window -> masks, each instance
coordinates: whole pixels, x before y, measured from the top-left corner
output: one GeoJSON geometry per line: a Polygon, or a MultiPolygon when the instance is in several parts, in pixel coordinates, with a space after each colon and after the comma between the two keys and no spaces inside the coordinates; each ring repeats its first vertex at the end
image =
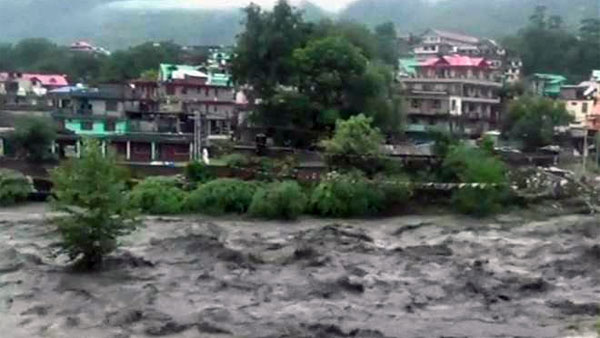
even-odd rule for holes
{"type": "Polygon", "coordinates": [[[215,104],[213,107],[213,112],[215,112],[215,114],[218,110],[218,108],[215,104]]]}
{"type": "Polygon", "coordinates": [[[413,108],[418,108],[420,107],[420,103],[417,99],[413,99],[411,102],[412,109],[413,108]]]}
{"type": "Polygon", "coordinates": [[[215,87],[214,92],[215,97],[219,98],[218,97],[218,93],[219,91],[217,87],[216,89],[215,87]]]}
{"type": "Polygon", "coordinates": [[[209,89],[207,86],[205,89],[205,96],[208,97],[209,95],[209,89]]]}
{"type": "Polygon", "coordinates": [[[572,107],[573,106],[576,106],[577,104],[577,102],[571,102],[572,107]]]}
{"type": "Polygon", "coordinates": [[[433,100],[433,107],[436,109],[440,109],[441,107],[441,101],[439,100],[433,100]]]}
{"type": "Polygon", "coordinates": [[[110,101],[106,101],[106,106],[105,110],[107,111],[114,112],[118,111],[118,102],[113,100],[108,100],[110,101]]]}
{"type": "Polygon", "coordinates": [[[222,121],[216,120],[211,120],[210,123],[210,133],[213,135],[219,135],[223,134],[222,123],[222,121]]]}
{"type": "Polygon", "coordinates": [[[93,122],[90,121],[86,121],[81,123],[81,129],[84,130],[93,130],[93,122]]]}
{"type": "Polygon", "coordinates": [[[116,123],[113,121],[107,121],[105,124],[105,131],[110,132],[114,132],[116,129],[116,123]]]}
{"type": "Polygon", "coordinates": [[[587,114],[588,110],[588,104],[589,103],[585,102],[583,103],[582,104],[582,113],[587,114]]]}
{"type": "Polygon", "coordinates": [[[167,95],[175,95],[175,87],[172,85],[167,85],[167,95]]]}
{"type": "Polygon", "coordinates": [[[452,111],[456,111],[457,105],[457,103],[455,99],[452,99],[451,102],[451,109],[452,111]]]}
{"type": "Polygon", "coordinates": [[[183,95],[187,94],[187,87],[183,86],[185,87],[182,87],[182,91],[181,92],[183,95]]]}

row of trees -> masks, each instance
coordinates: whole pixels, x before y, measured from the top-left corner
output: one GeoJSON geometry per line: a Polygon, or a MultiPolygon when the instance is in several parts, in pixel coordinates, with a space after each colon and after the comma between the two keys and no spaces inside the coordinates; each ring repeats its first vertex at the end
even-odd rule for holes
{"type": "Polygon", "coordinates": [[[539,6],[530,18],[530,23],[517,34],[506,38],[504,43],[508,49],[523,59],[525,74],[542,73],[556,73],[565,75],[573,82],[588,80],[591,70],[600,68],[600,19],[593,17],[582,20],[578,30],[569,30],[561,16],[549,16],[546,7],[539,6]]]}
{"type": "Polygon", "coordinates": [[[170,42],[164,42],[157,44],[150,42],[115,52],[109,56],[72,52],[68,47],[58,45],[46,39],[33,38],[23,40],[15,44],[0,44],[0,71],[9,71],[57,73],[68,75],[71,82],[93,83],[100,82],[117,82],[140,77],[145,71],[156,70],[161,62],[177,63],[182,61],[185,55],[180,45],[170,42]]]}
{"type": "Polygon", "coordinates": [[[335,22],[327,20],[316,23],[305,22],[301,13],[282,0],[277,3],[272,12],[263,11],[259,6],[251,5],[246,8],[245,30],[238,36],[235,60],[233,64],[233,75],[238,84],[247,86],[251,103],[256,97],[262,100],[255,108],[254,120],[271,128],[275,137],[281,141],[290,140],[299,145],[306,145],[324,132],[332,130],[337,119],[343,119],[362,113],[372,117],[376,125],[389,134],[399,133],[401,105],[399,99],[392,91],[393,73],[398,57],[395,28],[393,24],[387,23],[376,27],[374,32],[362,25],[349,22],[335,22]]]}

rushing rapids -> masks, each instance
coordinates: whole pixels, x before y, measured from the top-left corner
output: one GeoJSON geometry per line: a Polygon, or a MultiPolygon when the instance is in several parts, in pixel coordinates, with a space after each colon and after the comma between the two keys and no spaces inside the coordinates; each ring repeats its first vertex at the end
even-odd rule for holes
{"type": "Polygon", "coordinates": [[[449,215],[396,217],[383,219],[342,221],[305,219],[295,223],[286,223],[198,217],[168,218],[146,218],[144,227],[124,239],[122,248],[105,260],[101,271],[92,273],[74,272],[62,255],[56,255],[58,236],[48,221],[45,204],[0,210],[0,331],[6,337],[255,337],[594,337],[593,328],[600,315],[600,223],[597,216],[567,215],[549,218],[512,214],[479,220],[449,215]]]}

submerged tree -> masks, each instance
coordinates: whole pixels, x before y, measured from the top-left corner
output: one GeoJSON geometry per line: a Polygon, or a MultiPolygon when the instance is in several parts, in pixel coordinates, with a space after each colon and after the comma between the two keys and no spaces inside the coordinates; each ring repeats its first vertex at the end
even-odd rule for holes
{"type": "Polygon", "coordinates": [[[50,119],[38,117],[28,117],[17,120],[15,126],[15,131],[12,138],[19,154],[34,162],[41,162],[50,158],[51,156],[51,145],[56,137],[56,131],[54,127],[54,122],[50,119]]]}
{"type": "Polygon", "coordinates": [[[127,203],[126,186],[126,173],[124,169],[116,164],[115,156],[109,151],[105,157],[98,141],[85,140],[80,160],[74,159],[64,163],[52,173],[54,199],[53,204],[54,209],[65,214],[55,219],[62,238],[62,248],[72,260],[77,260],[86,268],[93,268],[98,266],[104,256],[117,248],[117,238],[134,230],[137,224],[134,214],[127,203]]]}

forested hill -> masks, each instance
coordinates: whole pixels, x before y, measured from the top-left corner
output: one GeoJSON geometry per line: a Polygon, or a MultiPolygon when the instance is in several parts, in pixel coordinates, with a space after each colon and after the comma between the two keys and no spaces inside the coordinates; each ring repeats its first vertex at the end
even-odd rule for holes
{"type": "Polygon", "coordinates": [[[448,30],[453,30],[473,35],[499,38],[514,33],[527,24],[529,17],[533,12],[536,6],[543,5],[547,7],[549,15],[560,15],[564,20],[567,28],[576,30],[582,19],[593,17],[600,17],[600,1],[596,0],[439,0],[434,2],[425,0],[357,0],[339,14],[342,18],[357,20],[369,25],[374,25],[387,21],[393,21],[400,32],[415,32],[431,27],[448,30]]]}
{"type": "MultiPolygon", "coordinates": [[[[14,42],[27,37],[47,37],[59,43],[68,43],[80,39],[86,39],[113,49],[124,47],[150,40],[172,40],[181,44],[228,44],[233,42],[236,34],[240,31],[243,14],[239,9],[221,10],[149,10],[141,6],[125,9],[116,5],[120,0],[0,0],[0,20],[3,24],[0,30],[0,42],[14,42]]],[[[384,0],[358,0],[335,15],[321,10],[316,4],[323,0],[304,1],[301,6],[306,12],[307,20],[317,20],[326,16],[356,20],[372,26],[388,20],[394,22],[401,33],[421,31],[429,27],[453,30],[480,36],[499,37],[513,33],[525,24],[534,7],[540,4],[547,5],[550,14],[559,14],[564,18],[567,26],[575,29],[580,19],[593,16],[600,17],[599,0],[384,0]]]]}

